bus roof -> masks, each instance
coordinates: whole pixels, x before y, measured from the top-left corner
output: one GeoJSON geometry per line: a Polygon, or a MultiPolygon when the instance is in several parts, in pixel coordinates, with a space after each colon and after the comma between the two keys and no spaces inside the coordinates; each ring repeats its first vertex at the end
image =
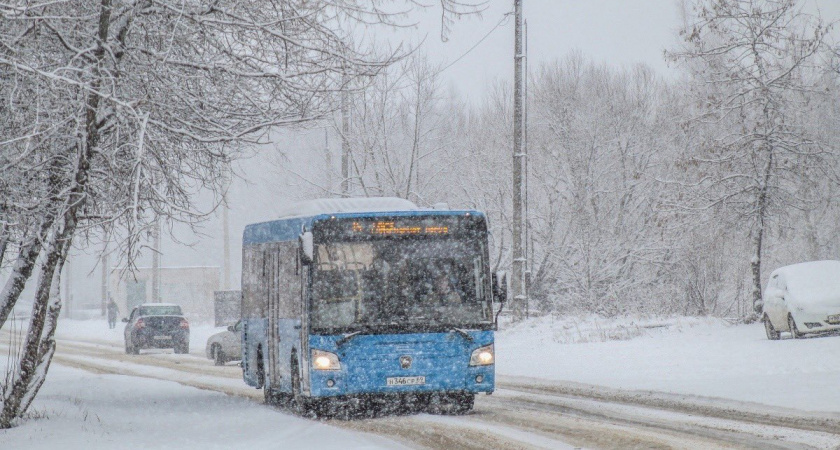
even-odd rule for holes
{"type": "Polygon", "coordinates": [[[322,199],[301,203],[298,209],[289,208],[283,212],[295,214],[271,221],[246,225],[243,235],[243,245],[285,241],[297,240],[303,229],[311,229],[313,222],[332,218],[406,216],[426,216],[430,215],[449,216],[469,213],[474,215],[484,217],[482,212],[471,210],[452,210],[422,209],[407,200],[396,198],[353,198],[349,199],[322,199]]]}

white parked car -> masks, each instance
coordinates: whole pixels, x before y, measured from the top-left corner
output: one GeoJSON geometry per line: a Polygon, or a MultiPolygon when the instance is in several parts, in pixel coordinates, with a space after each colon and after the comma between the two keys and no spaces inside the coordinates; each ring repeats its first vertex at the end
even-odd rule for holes
{"type": "Polygon", "coordinates": [[[840,260],[807,262],[781,267],[772,272],[763,297],[763,320],[768,339],[775,340],[779,339],[782,332],[788,331],[794,339],[809,333],[819,333],[836,330],[840,330],[840,260]]]}
{"type": "Polygon", "coordinates": [[[213,335],[209,337],[206,346],[206,354],[209,359],[213,359],[216,365],[223,365],[228,362],[241,359],[241,320],[234,325],[228,326],[227,330],[213,335]]]}

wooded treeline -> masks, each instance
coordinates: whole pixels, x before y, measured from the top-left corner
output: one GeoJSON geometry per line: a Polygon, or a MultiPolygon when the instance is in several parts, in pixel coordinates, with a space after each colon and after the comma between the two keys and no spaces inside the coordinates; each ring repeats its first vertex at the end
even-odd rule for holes
{"type": "MultiPolygon", "coordinates": [[[[696,2],[686,18],[684,28],[664,56],[681,69],[681,77],[665,80],[645,66],[618,68],[574,53],[530,70],[528,82],[528,255],[531,274],[531,308],[541,312],[618,314],[639,313],[714,315],[747,318],[760,308],[762,275],[781,265],[810,260],[840,258],[838,176],[840,149],[838,46],[831,41],[832,23],[802,11],[802,2],[791,0],[753,1],[715,0],[696,2]]],[[[488,212],[492,228],[494,263],[501,271],[510,268],[512,164],[512,90],[507,82],[487,87],[487,95],[476,105],[463,101],[441,82],[440,70],[420,56],[390,67],[365,89],[352,95],[350,132],[343,133],[339,116],[332,127],[333,142],[347,141],[351,163],[350,194],[400,196],[427,207],[437,202],[488,212]]],[[[304,196],[341,195],[340,151],[336,143],[331,152],[317,151],[322,161],[285,159],[282,168],[308,180],[304,196]]]]}

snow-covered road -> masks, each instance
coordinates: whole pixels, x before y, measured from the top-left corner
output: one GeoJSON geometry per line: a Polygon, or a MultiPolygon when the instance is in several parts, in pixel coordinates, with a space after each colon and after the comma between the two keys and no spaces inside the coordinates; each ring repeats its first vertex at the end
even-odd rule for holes
{"type": "MultiPolygon", "coordinates": [[[[560,380],[562,376],[545,377],[547,366],[542,366],[541,378],[501,375],[495,395],[477,397],[475,412],[465,416],[397,415],[368,419],[315,421],[299,418],[287,411],[261,405],[262,393],[243,384],[238,366],[217,367],[204,357],[201,341],[214,330],[194,329],[191,355],[175,355],[168,351],[150,351],[138,356],[124,354],[119,332],[103,330],[97,322],[70,323],[75,327],[61,330],[58,351],[50,377],[34,407],[48,418],[31,421],[0,436],[0,448],[4,442],[29,448],[35,433],[47,449],[65,442],[84,444],[86,448],[110,448],[115,440],[140,444],[146,428],[160,434],[151,440],[152,448],[300,448],[341,446],[355,448],[408,446],[427,448],[652,448],[835,448],[840,446],[840,414],[798,410],[742,401],[676,393],[611,388],[560,380]],[[184,440],[167,441],[159,436],[176,435],[180,429],[184,440]]],[[[654,349],[659,336],[640,336],[628,341],[599,343],[604,346],[641,342],[654,349]]],[[[525,345],[526,338],[500,334],[500,355],[507,345],[525,345]]],[[[576,344],[556,344],[573,353],[576,344]]],[[[516,356],[521,359],[532,356],[525,352],[516,356]]],[[[604,366],[608,366],[611,358],[604,356],[604,366]]],[[[499,372],[506,373],[505,366],[500,363],[499,372]]],[[[628,374],[614,374],[619,380],[628,374]]],[[[553,349],[547,342],[544,351],[553,349]]],[[[594,377],[608,376],[599,372],[594,377]]]]}

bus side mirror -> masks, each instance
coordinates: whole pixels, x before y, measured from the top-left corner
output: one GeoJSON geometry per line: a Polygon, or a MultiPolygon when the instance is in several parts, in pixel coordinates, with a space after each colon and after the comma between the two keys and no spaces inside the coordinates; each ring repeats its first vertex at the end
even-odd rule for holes
{"type": "Polygon", "coordinates": [[[300,235],[299,239],[300,243],[300,254],[301,260],[303,265],[308,265],[312,263],[314,258],[314,250],[313,237],[311,232],[307,231],[300,235]]]}
{"type": "Polygon", "coordinates": [[[507,284],[506,272],[501,271],[492,274],[493,295],[498,303],[505,303],[507,299],[508,283],[507,284]]]}

